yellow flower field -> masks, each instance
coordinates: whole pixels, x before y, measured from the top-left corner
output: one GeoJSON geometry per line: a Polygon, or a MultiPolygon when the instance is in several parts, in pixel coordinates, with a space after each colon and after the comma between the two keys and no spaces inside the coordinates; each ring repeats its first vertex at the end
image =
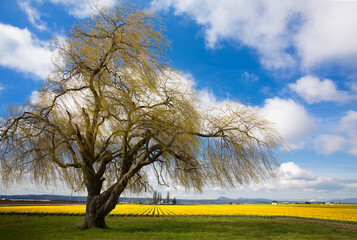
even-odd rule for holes
{"type": "MultiPolygon", "coordinates": [[[[182,216],[204,215],[237,216],[241,215],[262,216],[285,216],[309,218],[357,222],[357,205],[271,205],[145,205],[123,204],[117,206],[110,214],[117,215],[155,216],[182,216]]],[[[51,206],[6,206],[0,207],[0,213],[28,213],[57,214],[85,214],[85,205],[53,205],[51,206]]]]}

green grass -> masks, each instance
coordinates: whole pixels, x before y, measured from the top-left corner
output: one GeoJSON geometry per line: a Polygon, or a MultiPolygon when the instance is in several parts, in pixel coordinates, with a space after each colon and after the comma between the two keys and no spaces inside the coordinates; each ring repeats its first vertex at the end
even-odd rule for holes
{"type": "Polygon", "coordinates": [[[286,221],[260,217],[149,217],[120,217],[110,216],[106,218],[107,225],[111,228],[105,230],[99,229],[95,229],[80,231],[75,227],[81,225],[84,216],[35,216],[13,215],[0,215],[0,240],[23,239],[84,239],[88,240],[103,239],[198,239],[307,239],[357,239],[357,231],[341,229],[315,224],[286,221]]]}

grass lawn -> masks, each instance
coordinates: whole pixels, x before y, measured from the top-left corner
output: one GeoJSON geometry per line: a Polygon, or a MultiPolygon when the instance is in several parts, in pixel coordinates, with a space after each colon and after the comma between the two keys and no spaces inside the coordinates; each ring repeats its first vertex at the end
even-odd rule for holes
{"type": "Polygon", "coordinates": [[[84,216],[36,216],[14,215],[0,215],[0,240],[23,239],[84,239],[88,240],[101,239],[197,239],[307,239],[357,239],[357,230],[341,229],[334,227],[297,221],[281,220],[264,217],[122,217],[110,216],[106,218],[107,225],[111,228],[106,230],[99,229],[80,231],[75,227],[81,225],[84,216]]]}

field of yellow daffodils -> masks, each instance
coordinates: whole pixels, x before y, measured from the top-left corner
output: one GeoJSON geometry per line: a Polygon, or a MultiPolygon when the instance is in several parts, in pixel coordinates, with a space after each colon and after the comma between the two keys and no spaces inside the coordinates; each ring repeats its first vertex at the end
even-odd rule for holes
{"type": "MultiPolygon", "coordinates": [[[[322,219],[344,221],[357,222],[357,205],[317,205],[313,204],[307,205],[296,205],[292,204],[286,205],[146,205],[122,204],[117,206],[110,214],[115,215],[140,216],[196,216],[200,215],[209,216],[284,216],[308,218],[322,219]]],[[[85,205],[51,205],[47,206],[41,205],[39,206],[0,206],[0,214],[7,214],[11,213],[20,214],[51,214],[70,215],[85,214],[85,205]]]]}

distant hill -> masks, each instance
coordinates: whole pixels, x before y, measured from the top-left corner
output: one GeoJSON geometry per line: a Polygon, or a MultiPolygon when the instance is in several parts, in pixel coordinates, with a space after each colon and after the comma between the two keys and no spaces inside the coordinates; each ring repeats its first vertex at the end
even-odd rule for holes
{"type": "Polygon", "coordinates": [[[217,198],[217,200],[232,200],[232,199],[225,197],[221,197],[217,198]]]}
{"type": "MultiPolygon", "coordinates": [[[[233,199],[222,196],[218,198],[217,197],[217,201],[223,202],[242,203],[271,203],[272,201],[271,199],[259,198],[243,198],[233,199]]],[[[357,198],[347,198],[345,199],[337,199],[322,201],[318,201],[321,202],[342,203],[347,204],[357,204],[357,198]]],[[[304,201],[298,200],[300,201],[296,201],[288,200],[290,201],[285,201],[281,200],[283,201],[277,201],[280,203],[285,203],[283,202],[292,203],[300,203],[311,202],[309,201],[304,201]]]]}
{"type": "Polygon", "coordinates": [[[222,196],[222,197],[217,198],[217,201],[228,201],[232,203],[271,203],[272,201],[271,199],[259,198],[243,198],[233,199],[222,196]]]}
{"type": "Polygon", "coordinates": [[[250,201],[260,203],[271,203],[272,201],[271,199],[259,198],[248,199],[246,198],[239,198],[235,200],[238,201],[242,201],[240,202],[250,201]]]}
{"type": "Polygon", "coordinates": [[[334,199],[329,201],[329,202],[340,203],[338,202],[343,203],[353,203],[357,204],[357,198],[348,198],[344,199],[334,199]]]}

